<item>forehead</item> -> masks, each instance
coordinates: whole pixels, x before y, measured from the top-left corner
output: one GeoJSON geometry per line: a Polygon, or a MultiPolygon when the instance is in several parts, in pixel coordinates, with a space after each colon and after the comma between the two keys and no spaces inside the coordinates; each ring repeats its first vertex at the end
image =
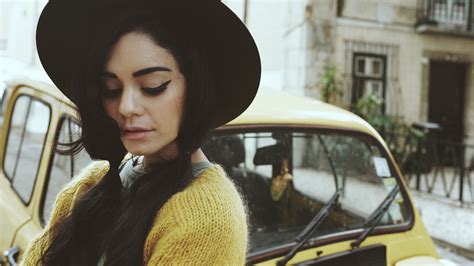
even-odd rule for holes
{"type": "Polygon", "coordinates": [[[177,65],[175,59],[169,51],[158,44],[147,34],[135,32],[124,34],[111,49],[105,65],[106,70],[114,72],[128,71],[135,71],[146,67],[157,66],[165,66],[173,70],[177,68],[177,65]]]}

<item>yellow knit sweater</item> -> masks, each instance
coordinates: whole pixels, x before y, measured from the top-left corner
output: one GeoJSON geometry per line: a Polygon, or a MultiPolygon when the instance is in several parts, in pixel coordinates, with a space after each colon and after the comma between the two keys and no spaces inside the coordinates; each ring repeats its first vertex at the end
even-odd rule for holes
{"type": "MultiPolygon", "coordinates": [[[[143,253],[145,265],[243,265],[245,261],[248,243],[247,213],[242,200],[236,188],[220,165],[215,164],[196,177],[186,189],[172,196],[155,217],[155,221],[145,241],[143,253]]],[[[108,161],[95,161],[84,169],[59,193],[54,205],[51,217],[45,228],[29,245],[20,259],[20,265],[34,265],[49,244],[50,235],[54,230],[54,225],[65,217],[71,210],[75,201],[86,191],[95,184],[107,173],[109,166],[108,161]]]]}

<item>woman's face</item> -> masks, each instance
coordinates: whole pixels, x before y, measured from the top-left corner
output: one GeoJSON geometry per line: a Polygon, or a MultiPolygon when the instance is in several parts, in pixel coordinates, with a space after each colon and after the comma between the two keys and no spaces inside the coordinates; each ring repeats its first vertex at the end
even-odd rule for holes
{"type": "Polygon", "coordinates": [[[111,49],[109,58],[105,65],[104,71],[101,76],[101,100],[107,114],[115,120],[122,130],[121,139],[125,147],[130,153],[147,157],[153,157],[159,160],[170,159],[176,157],[177,147],[176,139],[184,107],[185,88],[186,86],[184,77],[180,71],[174,57],[165,49],[158,45],[147,35],[141,33],[134,32],[123,35],[111,49]]]}

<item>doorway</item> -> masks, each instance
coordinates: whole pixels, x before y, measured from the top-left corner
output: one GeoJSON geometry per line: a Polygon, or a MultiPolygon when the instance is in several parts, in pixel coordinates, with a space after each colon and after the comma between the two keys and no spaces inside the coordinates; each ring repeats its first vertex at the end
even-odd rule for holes
{"type": "Polygon", "coordinates": [[[440,139],[458,143],[462,143],[464,138],[464,109],[465,89],[467,68],[467,64],[463,63],[458,63],[435,61],[430,61],[428,108],[428,118],[430,122],[438,123],[443,128],[439,134],[440,139]]]}

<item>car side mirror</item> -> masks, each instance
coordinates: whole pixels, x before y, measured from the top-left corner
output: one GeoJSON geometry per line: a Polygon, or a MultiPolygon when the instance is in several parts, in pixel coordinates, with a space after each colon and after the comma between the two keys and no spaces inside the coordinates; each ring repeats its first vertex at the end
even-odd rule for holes
{"type": "Polygon", "coordinates": [[[18,247],[13,247],[4,252],[3,255],[6,260],[7,265],[14,266],[18,265],[17,264],[17,261],[20,250],[20,248],[18,247]]]}
{"type": "Polygon", "coordinates": [[[258,148],[256,151],[253,161],[254,165],[272,165],[277,163],[281,163],[281,162],[285,157],[285,153],[283,145],[280,143],[279,143],[272,145],[258,148]]]}

